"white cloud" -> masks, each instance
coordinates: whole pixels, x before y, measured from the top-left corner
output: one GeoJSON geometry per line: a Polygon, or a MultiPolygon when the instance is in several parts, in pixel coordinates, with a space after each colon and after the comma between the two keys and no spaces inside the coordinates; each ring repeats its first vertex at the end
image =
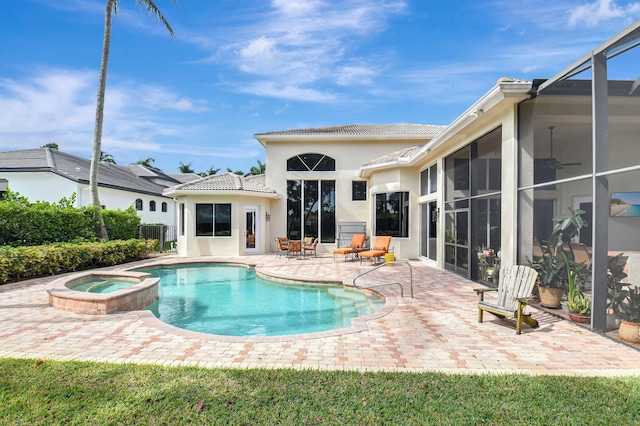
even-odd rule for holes
{"type": "Polygon", "coordinates": [[[372,83],[373,79],[377,73],[377,71],[371,67],[362,66],[346,65],[336,70],[336,75],[335,79],[337,84],[342,86],[361,85],[368,85],[372,83]]]}
{"type": "MultiPolygon", "coordinates": [[[[246,84],[239,81],[234,83],[240,92],[264,96],[313,102],[324,102],[338,98],[317,87],[335,85],[345,86],[371,84],[380,71],[380,66],[368,66],[366,58],[355,66],[347,61],[348,54],[358,49],[360,44],[366,43],[371,35],[385,30],[388,19],[407,10],[407,4],[400,0],[344,0],[339,4],[318,0],[272,0],[270,11],[248,21],[253,23],[243,28],[234,27],[226,36],[233,40],[217,51],[214,57],[232,64],[237,69],[246,74],[260,76],[263,81],[252,84],[246,84]]],[[[203,45],[201,36],[198,43],[203,45]]]]}
{"type": "Polygon", "coordinates": [[[242,92],[262,96],[282,99],[303,101],[316,102],[326,102],[336,100],[337,96],[333,93],[320,91],[315,89],[300,87],[295,85],[279,84],[266,80],[257,82],[244,86],[238,90],[242,92]]]}
{"type": "MultiPolygon", "coordinates": [[[[42,68],[32,75],[19,80],[9,79],[0,80],[0,104],[4,110],[0,117],[0,150],[14,149],[36,148],[50,142],[57,142],[64,151],[86,156],[91,150],[94,129],[97,76],[97,72],[62,69],[46,69],[42,68]]],[[[113,153],[160,151],[162,146],[156,141],[164,137],[182,135],[186,131],[177,119],[167,120],[164,115],[171,112],[197,112],[209,110],[204,100],[193,100],[179,96],[164,88],[132,81],[120,82],[115,74],[110,80],[106,93],[103,135],[103,150],[113,153]]]]}
{"type": "Polygon", "coordinates": [[[597,0],[592,3],[588,3],[571,9],[569,15],[569,26],[574,27],[580,25],[584,25],[588,27],[594,27],[603,21],[619,18],[628,19],[640,13],[640,3],[632,3],[622,6],[617,4],[612,0],[597,0]]]}

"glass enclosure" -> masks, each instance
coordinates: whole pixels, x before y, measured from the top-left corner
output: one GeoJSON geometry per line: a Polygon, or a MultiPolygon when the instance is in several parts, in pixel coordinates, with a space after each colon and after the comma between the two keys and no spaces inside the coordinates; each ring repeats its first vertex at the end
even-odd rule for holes
{"type": "Polygon", "coordinates": [[[501,128],[497,128],[456,152],[445,159],[445,267],[458,273],[475,280],[494,281],[500,266],[501,226],[502,133],[501,128]]]}

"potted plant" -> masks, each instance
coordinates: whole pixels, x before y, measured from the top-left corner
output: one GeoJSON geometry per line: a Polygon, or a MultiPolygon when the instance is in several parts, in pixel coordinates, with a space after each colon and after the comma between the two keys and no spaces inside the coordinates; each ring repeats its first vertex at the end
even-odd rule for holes
{"type": "Polygon", "coordinates": [[[627,285],[628,294],[626,299],[620,306],[619,315],[621,318],[621,323],[618,331],[620,339],[632,343],[640,343],[640,286],[631,284],[627,285]]]}
{"type": "Polygon", "coordinates": [[[590,320],[591,306],[591,300],[584,295],[580,289],[578,282],[580,272],[586,265],[583,263],[577,263],[569,260],[564,251],[562,254],[567,276],[568,293],[567,294],[567,302],[569,318],[574,321],[582,323],[586,323],[590,320]]]}
{"type": "Polygon", "coordinates": [[[616,256],[609,259],[608,263],[607,282],[608,288],[607,311],[607,329],[615,329],[619,327],[620,323],[620,312],[622,304],[628,296],[628,283],[624,283],[621,281],[627,277],[627,275],[624,271],[624,263],[619,260],[624,255],[621,253],[616,256]]]}
{"type": "Polygon", "coordinates": [[[558,216],[553,218],[554,226],[551,234],[548,240],[549,248],[549,254],[533,261],[527,259],[530,265],[538,271],[539,277],[538,287],[541,303],[544,307],[555,308],[560,307],[563,291],[566,288],[568,272],[565,264],[559,254],[564,254],[563,246],[570,243],[572,239],[577,236],[582,228],[588,226],[586,222],[582,219],[581,215],[585,213],[583,210],[569,208],[569,214],[558,216]]]}
{"type": "Polygon", "coordinates": [[[564,291],[565,283],[563,278],[564,272],[564,265],[554,256],[550,256],[541,258],[529,262],[530,266],[538,271],[538,294],[542,305],[549,308],[558,308],[564,291]]]}

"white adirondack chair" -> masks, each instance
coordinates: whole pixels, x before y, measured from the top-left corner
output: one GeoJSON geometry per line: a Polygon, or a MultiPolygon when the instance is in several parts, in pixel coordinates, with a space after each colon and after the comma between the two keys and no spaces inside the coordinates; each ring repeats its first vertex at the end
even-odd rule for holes
{"type": "Polygon", "coordinates": [[[529,315],[524,313],[525,306],[537,299],[531,295],[538,275],[537,271],[530,267],[522,265],[515,265],[513,266],[500,269],[498,288],[482,288],[474,289],[479,296],[478,309],[478,322],[483,322],[483,312],[487,311],[500,318],[509,317],[516,318],[516,330],[517,334],[521,334],[523,322],[534,328],[538,326],[538,322],[529,315]],[[497,291],[497,300],[493,302],[484,301],[484,294],[490,291],[497,291]]]}

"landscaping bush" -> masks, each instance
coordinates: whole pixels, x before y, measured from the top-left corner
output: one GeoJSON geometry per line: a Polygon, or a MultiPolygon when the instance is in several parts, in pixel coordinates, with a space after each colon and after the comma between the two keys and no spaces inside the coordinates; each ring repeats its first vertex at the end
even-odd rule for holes
{"type": "Polygon", "coordinates": [[[89,239],[96,238],[91,213],[83,209],[73,208],[74,197],[62,200],[58,203],[41,202],[31,203],[25,197],[21,197],[18,193],[7,191],[6,198],[0,202],[0,244],[13,246],[46,244],[48,243],[70,241],[78,239],[89,239]]]}
{"type": "Polygon", "coordinates": [[[8,246],[0,247],[0,284],[34,278],[54,275],[67,272],[97,267],[110,266],[144,258],[150,253],[158,250],[158,240],[150,240],[130,239],[113,241],[76,243],[57,243],[52,245],[24,247],[12,247],[8,246]]]}
{"type": "MultiPolygon", "coordinates": [[[[70,198],[64,198],[57,203],[39,202],[31,203],[27,198],[8,190],[4,200],[0,201],[0,245],[23,246],[33,246],[61,242],[66,242],[83,240],[88,241],[95,240],[98,235],[95,228],[93,211],[94,207],[75,208],[75,194],[70,198]]],[[[125,240],[138,237],[138,227],[140,223],[140,219],[135,209],[131,207],[125,210],[103,210],[103,215],[110,239],[115,240],[125,240]]]]}
{"type": "Polygon", "coordinates": [[[138,228],[141,224],[141,220],[133,206],[131,206],[125,210],[111,210],[103,209],[103,216],[109,237],[112,240],[126,240],[138,237],[138,228]]]}

